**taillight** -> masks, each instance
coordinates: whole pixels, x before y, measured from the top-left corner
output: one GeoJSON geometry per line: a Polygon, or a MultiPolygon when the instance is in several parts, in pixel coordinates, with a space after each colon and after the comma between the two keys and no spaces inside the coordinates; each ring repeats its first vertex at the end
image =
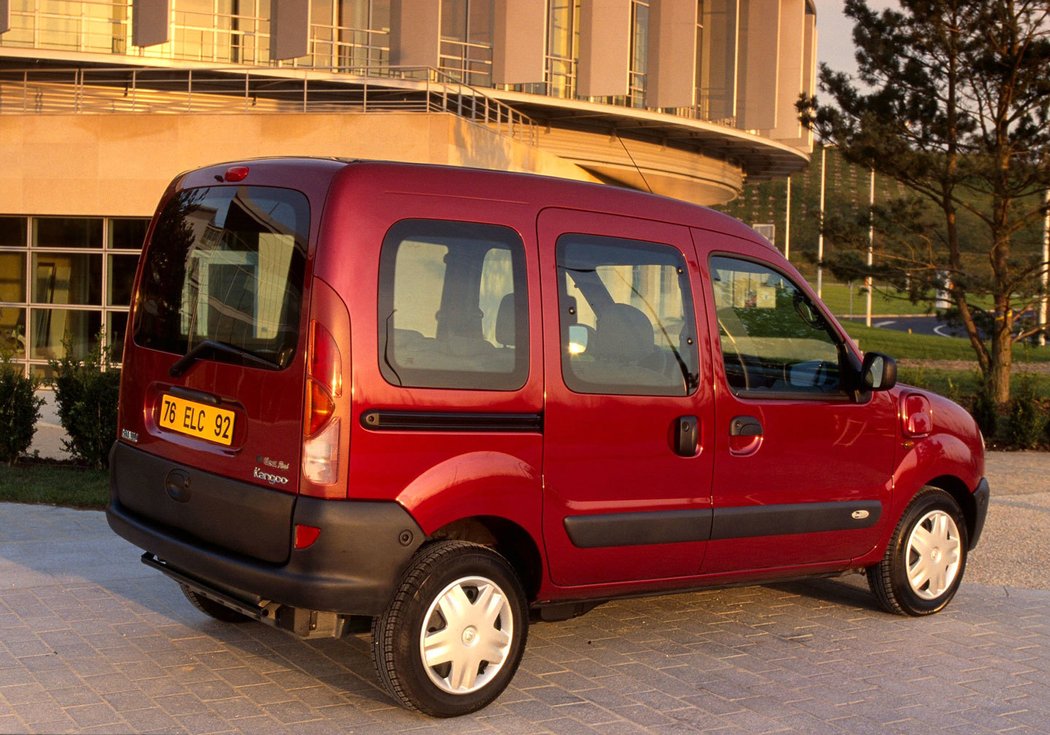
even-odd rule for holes
{"type": "Polygon", "coordinates": [[[337,482],[339,474],[340,419],[336,416],[337,400],[342,395],[342,361],[339,347],[331,333],[317,321],[311,321],[308,368],[303,427],[304,435],[302,465],[304,478],[315,485],[332,485],[337,482]]]}

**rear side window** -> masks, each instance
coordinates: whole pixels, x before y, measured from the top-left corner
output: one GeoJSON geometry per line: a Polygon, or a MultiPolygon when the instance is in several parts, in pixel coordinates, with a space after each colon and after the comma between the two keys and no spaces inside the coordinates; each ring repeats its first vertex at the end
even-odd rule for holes
{"type": "Polygon", "coordinates": [[[380,366],[384,378],[393,385],[409,387],[493,390],[517,390],[524,385],[528,372],[528,316],[523,244],[514,230],[500,226],[433,220],[404,220],[394,225],[384,240],[380,265],[379,324],[380,366]]]}
{"type": "Polygon", "coordinates": [[[176,194],[162,210],[144,257],[134,335],[136,344],[176,354],[198,353],[208,359],[266,368],[285,368],[293,359],[297,344],[310,216],[308,200],[302,193],[286,189],[244,186],[189,189],[176,194]]]}
{"type": "Polygon", "coordinates": [[[579,393],[686,396],[698,386],[698,364],[695,326],[686,265],[680,251],[667,245],[591,235],[567,234],[558,239],[559,301],[562,338],[562,373],[567,387],[579,393]]]}

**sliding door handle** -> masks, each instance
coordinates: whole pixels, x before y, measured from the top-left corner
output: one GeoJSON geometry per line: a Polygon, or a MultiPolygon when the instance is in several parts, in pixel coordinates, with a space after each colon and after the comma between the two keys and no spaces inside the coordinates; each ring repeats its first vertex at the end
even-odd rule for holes
{"type": "Polygon", "coordinates": [[[761,446],[763,438],[763,426],[757,418],[750,416],[738,416],[731,420],[729,430],[729,451],[731,455],[743,457],[755,454],[761,446]]]}
{"type": "Polygon", "coordinates": [[[680,416],[675,421],[675,445],[674,450],[676,454],[686,457],[693,457],[698,453],[700,444],[700,432],[698,418],[694,416],[680,416]]]}
{"type": "Polygon", "coordinates": [[[758,419],[750,416],[739,416],[732,419],[730,425],[730,436],[739,437],[757,437],[763,435],[763,429],[762,425],[758,419]]]}

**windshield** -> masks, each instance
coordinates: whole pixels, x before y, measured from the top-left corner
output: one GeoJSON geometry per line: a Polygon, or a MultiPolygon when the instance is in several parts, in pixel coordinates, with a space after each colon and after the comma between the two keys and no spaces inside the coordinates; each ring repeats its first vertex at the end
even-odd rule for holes
{"type": "Polygon", "coordinates": [[[309,204],[303,193],[286,189],[244,186],[199,188],[182,191],[170,200],[161,213],[145,253],[133,336],[138,345],[178,354],[259,367],[285,368],[293,359],[297,343],[309,223],[309,204]],[[198,349],[207,342],[209,349],[198,349]]]}

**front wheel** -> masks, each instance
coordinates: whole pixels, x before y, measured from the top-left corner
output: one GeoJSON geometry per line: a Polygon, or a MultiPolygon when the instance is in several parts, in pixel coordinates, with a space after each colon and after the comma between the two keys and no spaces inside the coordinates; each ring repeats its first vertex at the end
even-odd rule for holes
{"type": "Polygon", "coordinates": [[[507,687],[520,662],[527,634],[527,611],[524,591],[513,568],[501,555],[486,547],[459,541],[440,541],[424,548],[405,574],[390,606],[373,624],[373,660],[380,680],[391,694],[405,706],[439,718],[468,714],[489,704],[507,687]]]}
{"type": "Polygon", "coordinates": [[[899,522],[882,561],[867,570],[869,585],[883,607],[889,612],[917,616],[932,614],[944,608],[956,593],[964,573],[967,555],[966,523],[959,505],[951,495],[941,489],[926,487],[914,498],[899,522]]]}

